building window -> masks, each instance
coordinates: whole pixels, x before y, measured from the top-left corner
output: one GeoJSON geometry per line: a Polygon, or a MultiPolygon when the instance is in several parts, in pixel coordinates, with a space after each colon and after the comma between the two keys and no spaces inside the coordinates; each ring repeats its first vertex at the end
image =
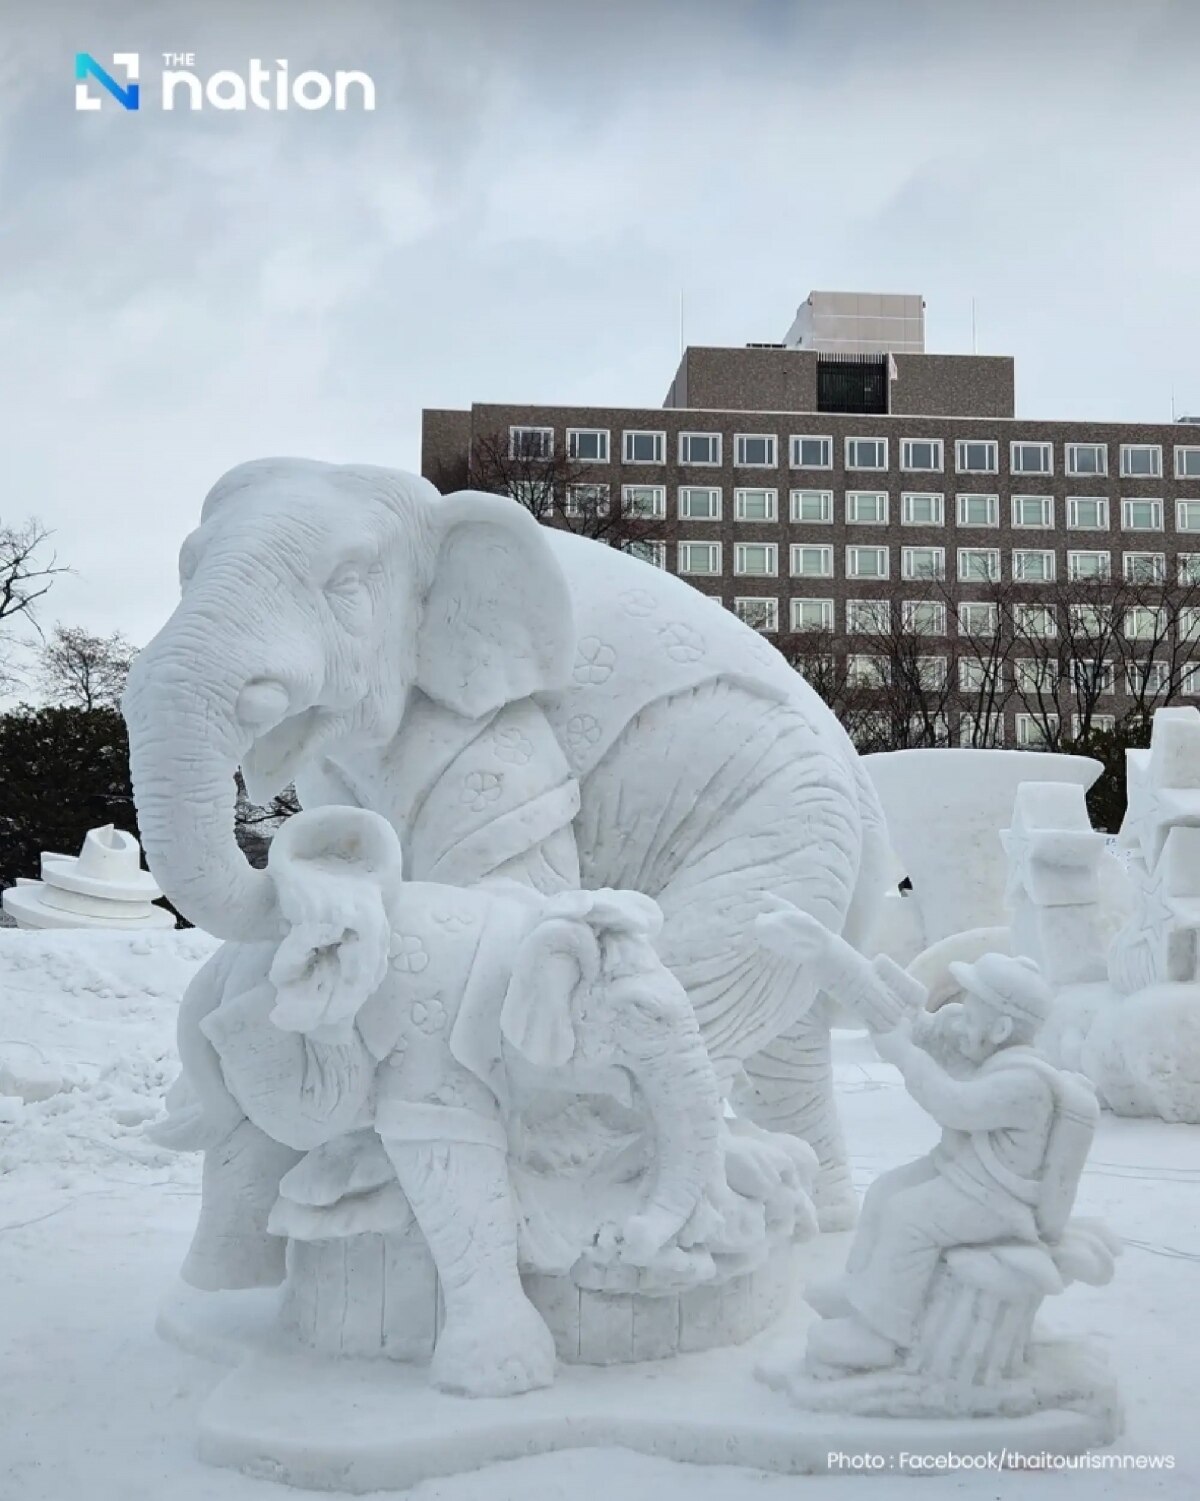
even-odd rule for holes
{"type": "Polygon", "coordinates": [[[890,679],[890,663],[886,657],[872,654],[852,654],[847,657],[847,682],[849,686],[868,689],[877,689],[886,686],[890,679]]]}
{"type": "Polygon", "coordinates": [[[956,444],[956,468],[958,473],[996,473],[998,469],[998,444],[993,440],[959,440],[956,444]]]}
{"type": "Polygon", "coordinates": [[[997,526],[999,518],[999,496],[984,494],[959,494],[957,498],[957,508],[958,522],[959,526],[997,526]]]}
{"type": "Polygon", "coordinates": [[[547,427],[509,426],[509,458],[548,459],[553,455],[554,437],[554,428],[547,427]]]}
{"type": "Polygon", "coordinates": [[[1013,528],[1036,529],[1052,529],[1054,524],[1053,503],[1053,496],[1031,495],[1014,495],[1011,502],[1012,512],[1012,524],[1013,528]]]}
{"type": "Polygon", "coordinates": [[[886,600],[848,600],[845,607],[846,629],[849,634],[878,633],[887,633],[890,629],[890,602],[886,600]]]}
{"type": "Polygon", "coordinates": [[[943,444],[941,439],[903,439],[901,446],[901,469],[910,472],[941,472],[943,468],[943,444]]]}
{"type": "Polygon", "coordinates": [[[1073,529],[1107,530],[1109,523],[1108,499],[1103,497],[1069,497],[1068,502],[1068,526],[1073,529]]]}
{"type": "Polygon", "coordinates": [[[1128,640],[1151,641],[1160,639],[1165,635],[1166,619],[1163,607],[1133,606],[1124,611],[1123,633],[1128,640]]]}
{"type": "Polygon", "coordinates": [[[608,463],[609,459],[609,430],[568,428],[567,433],[568,454],[571,459],[583,462],[608,463]]]}
{"type": "Polygon", "coordinates": [[[1166,580],[1165,557],[1162,553],[1126,552],[1123,556],[1123,574],[1126,581],[1140,583],[1160,583],[1166,580]]]}
{"type": "Polygon", "coordinates": [[[808,546],[793,544],[791,548],[790,567],[791,575],[799,577],[814,577],[829,578],[833,577],[833,549],[829,546],[808,546]]]}
{"type": "Polygon", "coordinates": [[[1013,579],[1018,582],[1045,583],[1053,581],[1055,574],[1055,553],[1049,550],[1016,549],[1012,553],[1013,579]]]}
{"type": "Polygon", "coordinates": [[[607,516],[609,509],[609,486],[604,484],[574,484],[567,487],[564,512],[568,517],[607,516]]]}
{"type": "MultiPolygon", "coordinates": [[[[1088,728],[1092,733],[1111,734],[1115,729],[1116,720],[1113,714],[1091,713],[1088,728]]],[[[1077,713],[1072,713],[1071,720],[1073,737],[1078,739],[1084,732],[1083,717],[1077,713]]]]}
{"type": "Polygon", "coordinates": [[[906,547],[901,548],[901,578],[911,580],[933,580],[945,578],[945,553],[942,547],[906,547]]]}
{"type": "Polygon", "coordinates": [[[720,542],[702,541],[682,541],[678,543],[678,572],[683,575],[716,576],[722,572],[720,542]]]}
{"type": "Polygon", "coordinates": [[[1107,444],[1076,443],[1066,445],[1066,474],[1073,476],[1106,476],[1108,471],[1107,444]]]}
{"type": "Polygon", "coordinates": [[[1068,606],[1071,631],[1074,636],[1094,639],[1103,637],[1111,631],[1112,621],[1112,609],[1110,605],[1087,603],[1073,603],[1068,606]]]}
{"type": "Polygon", "coordinates": [[[777,543],[736,543],[734,550],[734,574],[744,576],[775,576],[777,572],[777,543]]]}
{"type": "Polygon", "coordinates": [[[626,430],[623,435],[623,452],[624,462],[629,463],[661,464],[664,460],[665,444],[665,433],[661,431],[626,430]]]}
{"type": "Polygon", "coordinates": [[[981,692],[991,685],[997,687],[995,666],[977,657],[960,657],[958,661],[958,678],[960,690],[968,693],[981,692]]]}
{"type": "Polygon", "coordinates": [[[936,493],[903,493],[901,498],[902,502],[902,524],[910,525],[942,526],[944,519],[944,496],[936,493]]]}
{"type": "Polygon", "coordinates": [[[888,520],[888,496],[886,492],[848,491],[846,497],[846,522],[858,524],[886,524],[888,520]]]}
{"type": "Polygon", "coordinates": [[[1180,478],[1200,478],[1200,446],[1190,445],[1188,446],[1176,446],[1174,452],[1175,477],[1180,478]]]}
{"type": "Polygon", "coordinates": [[[792,490],[790,496],[790,510],[791,520],[796,523],[828,523],[832,522],[833,506],[833,495],[832,491],[792,490]]]}
{"type": "Polygon", "coordinates": [[[888,548],[872,546],[849,546],[846,550],[846,576],[850,578],[871,579],[886,579],[889,575],[888,548]]]}
{"type": "Polygon", "coordinates": [[[885,470],[887,466],[887,454],[888,444],[886,439],[851,437],[845,440],[845,464],[847,469],[860,470],[885,470]]]}
{"type": "Polygon", "coordinates": [[[1016,658],[1014,682],[1018,691],[1031,694],[1057,692],[1060,678],[1059,665],[1056,659],[1034,657],[1034,658],[1016,658]]]}
{"type": "Polygon", "coordinates": [[[994,602],[962,602],[958,607],[958,626],[960,635],[971,637],[991,637],[996,634],[998,619],[998,608],[994,602]]]}
{"type": "Polygon", "coordinates": [[[735,519],[742,521],[772,522],[776,520],[776,510],[777,492],[773,489],[735,489],[735,519]]]}
{"type": "Polygon", "coordinates": [[[722,445],[721,435],[717,433],[706,433],[684,432],[679,434],[678,445],[678,456],[680,465],[705,466],[716,466],[721,463],[722,445]]]}
{"type": "Polygon", "coordinates": [[[1051,734],[1057,732],[1060,723],[1058,714],[1037,715],[1025,714],[1017,714],[1015,718],[1016,740],[1020,747],[1028,749],[1046,749],[1051,743],[1051,734]]]}
{"type": "Polygon", "coordinates": [[[1070,680],[1076,691],[1090,697],[1113,694],[1115,690],[1115,668],[1113,663],[1108,661],[1081,660],[1077,659],[1070,664],[1070,680]]]}
{"type": "Polygon", "coordinates": [[[774,633],[778,631],[778,599],[760,597],[742,598],[734,598],[734,612],[741,621],[759,632],[774,633]]]}
{"type": "Polygon", "coordinates": [[[1158,660],[1129,663],[1126,669],[1126,691],[1133,698],[1153,697],[1165,692],[1169,684],[1169,663],[1158,660]]]}
{"type": "Polygon", "coordinates": [[[934,601],[905,601],[902,605],[902,619],[905,630],[915,634],[937,636],[944,636],[946,632],[946,608],[943,603],[934,601]]]}
{"type": "Polygon", "coordinates": [[[1014,608],[1014,624],[1018,633],[1028,639],[1053,639],[1057,633],[1055,613],[1051,607],[1039,605],[1017,604],[1014,608]]]}
{"type": "Polygon", "coordinates": [[[1194,553],[1180,553],[1178,557],[1178,580],[1181,585],[1195,585],[1200,584],[1200,554],[1194,553]]]}
{"type": "Polygon", "coordinates": [[[710,487],[681,487],[678,492],[678,514],[681,519],[711,521],[721,520],[721,489],[710,487]]]}
{"type": "Polygon", "coordinates": [[[622,510],[626,516],[645,519],[655,519],[665,517],[666,511],[666,489],[662,486],[647,486],[627,485],[622,488],[622,510]]]}
{"type": "Polygon", "coordinates": [[[1012,474],[1027,475],[1049,475],[1053,472],[1052,443],[1015,441],[1010,444],[1010,470],[1012,474]]]}
{"type": "Polygon", "coordinates": [[[776,454],[776,436],[769,434],[740,434],[735,436],[735,464],[740,467],[774,467],[777,461],[776,454]]]}
{"type": "Polygon", "coordinates": [[[1163,526],[1162,503],[1161,499],[1122,499],[1122,528],[1128,530],[1146,530],[1161,531],[1163,526]]]}
{"type": "Polygon", "coordinates": [[[1162,472],[1162,454],[1160,445],[1144,444],[1122,444],[1120,450],[1120,472],[1122,477],[1147,478],[1159,478],[1162,472]]]}
{"type": "Polygon", "coordinates": [[[922,691],[936,691],[945,687],[947,680],[947,659],[943,656],[920,656],[915,659],[915,674],[917,688],[922,691]]]}
{"type": "Polygon", "coordinates": [[[1004,726],[1002,714],[994,710],[986,710],[978,713],[963,712],[959,716],[959,745],[964,748],[995,747],[1002,746],[1004,741],[1004,726]]]}
{"type": "Polygon", "coordinates": [[[794,435],[790,437],[790,465],[795,468],[816,469],[824,470],[832,468],[832,438],[828,436],[794,435]]]}
{"type": "Polygon", "coordinates": [[[1177,504],[1177,515],[1176,524],[1178,530],[1191,532],[1200,531],[1200,500],[1179,500],[1177,504]]]}
{"type": "Polygon", "coordinates": [[[818,631],[831,632],[834,627],[834,602],[830,599],[809,599],[793,598],[790,603],[790,617],[791,629],[796,632],[818,631]]]}
{"type": "Polygon", "coordinates": [[[1000,554],[998,549],[960,548],[958,552],[958,576],[961,581],[998,581],[1000,577],[1000,554]]]}
{"type": "Polygon", "coordinates": [[[666,569],[666,544],[660,541],[640,540],[631,540],[622,544],[622,550],[630,555],[656,567],[666,569]]]}
{"type": "Polygon", "coordinates": [[[1073,581],[1092,580],[1107,580],[1111,577],[1110,555],[1108,551],[1069,551],[1067,555],[1068,571],[1068,578],[1073,581]]]}

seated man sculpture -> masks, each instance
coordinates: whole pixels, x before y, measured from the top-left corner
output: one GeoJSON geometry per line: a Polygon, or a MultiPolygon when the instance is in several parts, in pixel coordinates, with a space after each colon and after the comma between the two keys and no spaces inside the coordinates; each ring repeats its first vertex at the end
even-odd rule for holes
{"type": "MultiPolygon", "coordinates": [[[[952,966],[966,999],[916,1023],[904,1023],[873,1034],[879,1055],[899,1067],[910,1095],[942,1126],[942,1136],[930,1154],[879,1176],[869,1190],[843,1276],[806,1289],[806,1298],[822,1317],[810,1328],[803,1373],[827,1381],[872,1372],[922,1373],[970,1383],[1019,1376],[1035,1311],[1046,1293],[1061,1290],[1067,1280],[1107,1281],[1112,1271],[1112,1242],[1102,1228],[1069,1219],[1098,1118],[1096,1095],[1086,1080],[1051,1066],[1033,1047],[1050,1005],[1050,993],[1033,962],[990,952],[974,963],[952,966]]],[[[789,922],[798,946],[822,940],[799,913],[789,922]]],[[[774,941],[786,942],[787,924],[774,941]]]]}

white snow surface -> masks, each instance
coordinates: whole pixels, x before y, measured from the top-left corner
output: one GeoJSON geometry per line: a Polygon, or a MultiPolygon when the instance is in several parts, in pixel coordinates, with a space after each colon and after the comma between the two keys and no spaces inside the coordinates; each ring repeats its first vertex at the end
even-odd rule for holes
{"type": "MultiPolygon", "coordinates": [[[[159,1299],[177,1275],[198,1207],[200,1159],[173,1155],[147,1142],[142,1130],[175,1073],[174,1019],[181,990],[216,942],[195,931],[138,935],[86,932],[43,934],[0,930],[0,1501],[280,1501],[284,1488],[200,1464],[193,1451],[197,1408],[224,1372],[156,1338],[153,1325],[159,1299]]],[[[1200,1127],[1105,1116],[1080,1192],[1078,1213],[1102,1216],[1127,1244],[1109,1288],[1076,1287],[1044,1306],[1043,1323],[1049,1331],[1090,1335],[1107,1351],[1121,1383],[1127,1427],[1111,1454],[1173,1456],[1173,1469],[1098,1469],[1060,1474],[976,1472],[930,1477],[947,1495],[1045,1501],[1076,1491],[1091,1497],[1192,1497],[1200,1481],[1200,1432],[1193,1418],[1200,1359],[1194,1312],[1200,1292],[1200,1230],[1194,1206],[1200,1178],[1200,1127]]],[[[579,1450],[541,1456],[418,1486],[407,1494],[417,1501],[572,1501],[611,1492],[635,1501],[750,1501],[893,1496],[898,1477],[887,1474],[795,1478],[732,1468],[704,1469],[612,1450],[579,1450]]],[[[880,1171],[928,1149],[937,1129],[905,1095],[895,1070],[879,1061],[865,1036],[837,1034],[837,1092],[860,1190],[880,1171]]]]}

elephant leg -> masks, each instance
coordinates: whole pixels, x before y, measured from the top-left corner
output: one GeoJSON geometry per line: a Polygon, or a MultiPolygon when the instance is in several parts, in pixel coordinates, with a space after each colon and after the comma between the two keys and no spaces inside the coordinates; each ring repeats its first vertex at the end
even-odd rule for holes
{"type": "Polygon", "coordinates": [[[378,1131],[437,1267],[444,1306],[444,1323],[437,1340],[431,1368],[432,1379],[441,1389],[472,1396],[514,1395],[553,1382],[556,1348],[547,1326],[525,1295],[518,1272],[518,1231],[507,1165],[507,1138],[500,1123],[459,1108],[425,1104],[406,1106],[393,1101],[380,1116],[378,1131]]]}
{"type": "Polygon", "coordinates": [[[826,1003],[823,999],[744,1064],[745,1082],[734,1095],[736,1110],[767,1130],[788,1133],[806,1141],[817,1154],[818,1170],[813,1196],[821,1231],[849,1229],[857,1216],[857,1205],[833,1093],[831,1046],[826,1003]]]}
{"type": "Polygon", "coordinates": [[[267,1219],[278,1197],[280,1178],[298,1162],[302,1154],[273,1140],[245,1118],[223,1140],[205,1152],[200,1218],[180,1274],[189,1285],[208,1291],[273,1286],[284,1282],[286,1240],[267,1232],[267,1219]]]}

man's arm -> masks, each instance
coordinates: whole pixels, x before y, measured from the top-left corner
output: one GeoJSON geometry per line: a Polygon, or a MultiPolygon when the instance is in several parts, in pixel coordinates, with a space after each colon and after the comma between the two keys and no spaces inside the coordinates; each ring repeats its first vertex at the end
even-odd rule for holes
{"type": "MultiPolygon", "coordinates": [[[[885,1042],[880,1052],[898,1067],[914,1100],[943,1127],[969,1132],[1002,1129],[1028,1123],[1035,1094],[1027,1077],[1008,1068],[988,1077],[957,1080],[943,1070],[928,1053],[918,1047],[899,1029],[876,1038],[876,1043],[885,1042]]],[[[1044,1087],[1037,1081],[1036,1098],[1040,1100],[1044,1087]]]]}

